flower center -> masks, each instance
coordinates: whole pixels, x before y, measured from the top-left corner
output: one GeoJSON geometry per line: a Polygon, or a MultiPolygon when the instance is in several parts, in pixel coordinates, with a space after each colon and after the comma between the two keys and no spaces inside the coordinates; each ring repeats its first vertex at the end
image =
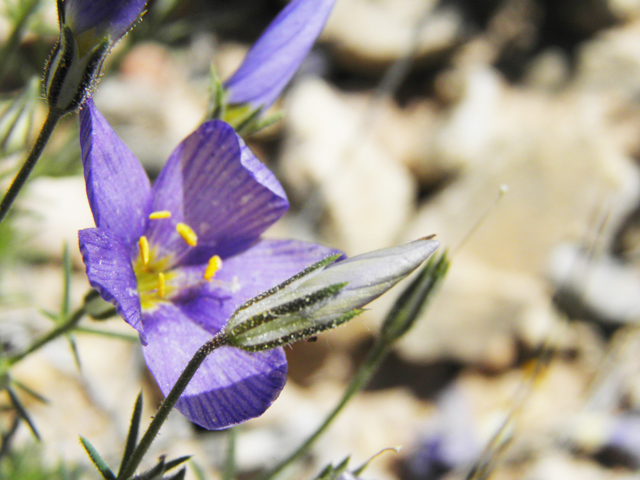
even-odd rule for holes
{"type": "MultiPolygon", "coordinates": [[[[180,268],[172,264],[173,259],[170,255],[159,257],[157,249],[150,246],[146,236],[141,236],[138,242],[139,253],[133,265],[133,269],[136,277],[141,306],[143,310],[150,310],[160,302],[168,300],[181,291],[202,285],[208,282],[212,282],[217,271],[222,268],[222,260],[217,254],[211,257],[202,275],[197,278],[183,273],[180,268]]],[[[183,223],[177,223],[176,231],[189,247],[197,247],[197,235],[192,228],[183,223]]],[[[170,218],[171,214],[167,210],[150,213],[149,219],[154,220],[170,218]]],[[[232,289],[236,288],[232,285],[232,289]]]]}

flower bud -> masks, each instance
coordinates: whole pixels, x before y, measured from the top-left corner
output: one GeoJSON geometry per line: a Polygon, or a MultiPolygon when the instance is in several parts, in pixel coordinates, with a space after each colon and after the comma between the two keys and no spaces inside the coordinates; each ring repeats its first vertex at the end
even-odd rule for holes
{"type": "Polygon", "coordinates": [[[60,37],[47,63],[43,81],[45,96],[50,107],[62,113],[66,113],[76,110],[94,90],[106,55],[116,42],[131,28],[146,4],[146,0],[58,0],[58,14],[60,29],[60,37]]]}
{"type": "Polygon", "coordinates": [[[428,237],[404,245],[375,251],[337,262],[339,255],[328,257],[270,290],[248,301],[237,309],[224,330],[232,345],[251,351],[266,350],[307,338],[344,323],[362,312],[361,308],[388,290],[414,270],[435,251],[440,244],[428,237]]]}

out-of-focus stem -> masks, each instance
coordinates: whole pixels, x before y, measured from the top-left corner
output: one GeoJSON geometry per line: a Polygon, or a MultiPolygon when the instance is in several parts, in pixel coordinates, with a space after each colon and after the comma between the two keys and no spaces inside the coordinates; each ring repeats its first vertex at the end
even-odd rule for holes
{"type": "Polygon", "coordinates": [[[25,350],[24,351],[10,357],[6,360],[5,365],[8,367],[16,363],[56,338],[72,330],[85,314],[84,307],[80,307],[63,323],[58,326],[42,338],[38,339],[25,350]]]}
{"type": "Polygon", "coordinates": [[[3,220],[28,178],[40,157],[58,121],[62,117],[63,113],[54,109],[50,109],[44,124],[33,147],[21,169],[16,176],[13,182],[0,203],[0,223],[3,220]]]}
{"type": "Polygon", "coordinates": [[[27,23],[31,16],[36,10],[40,3],[40,0],[31,0],[31,2],[22,6],[21,15],[17,20],[13,30],[3,47],[0,50],[0,83],[4,78],[4,77],[8,70],[7,65],[9,59],[12,53],[16,51],[27,23]]]}

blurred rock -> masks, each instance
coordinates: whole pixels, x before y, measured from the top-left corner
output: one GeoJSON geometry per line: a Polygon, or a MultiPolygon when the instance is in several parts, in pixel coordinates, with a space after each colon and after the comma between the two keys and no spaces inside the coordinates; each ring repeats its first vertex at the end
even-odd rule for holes
{"type": "Polygon", "coordinates": [[[570,245],[557,246],[552,255],[550,263],[550,275],[560,293],[559,303],[567,304],[567,308],[578,314],[606,322],[627,323],[640,323],[640,272],[610,256],[601,256],[595,257],[590,253],[570,245]]]}
{"type": "Polygon", "coordinates": [[[523,478],[526,480],[632,480],[637,477],[632,473],[621,470],[609,469],[602,469],[596,462],[582,458],[575,458],[568,453],[557,451],[550,451],[538,459],[523,478]]]}
{"type": "Polygon", "coordinates": [[[435,0],[384,0],[373,2],[366,0],[344,0],[337,3],[321,37],[325,41],[332,43],[339,62],[344,68],[365,72],[378,71],[397,59],[406,55],[415,48],[417,57],[427,61],[450,49],[461,40],[463,33],[461,12],[452,6],[443,7],[435,0]],[[419,27],[419,32],[416,38],[416,31],[419,27]]]}
{"type": "Polygon", "coordinates": [[[439,359],[447,359],[479,366],[495,371],[500,371],[514,364],[518,351],[516,342],[518,338],[531,348],[539,346],[549,335],[557,320],[551,308],[544,284],[526,275],[495,269],[474,261],[461,254],[455,257],[441,290],[432,302],[424,315],[409,333],[398,342],[397,348],[402,357],[414,362],[433,362],[439,359]]]}
{"type": "Polygon", "coordinates": [[[288,133],[282,153],[283,176],[293,192],[310,210],[322,210],[321,200],[325,201],[329,220],[328,227],[336,237],[329,242],[351,254],[382,248],[396,243],[402,229],[413,210],[416,187],[415,181],[406,168],[392,157],[375,138],[370,138],[363,113],[353,107],[321,80],[307,79],[295,87],[289,97],[291,107],[286,118],[288,133]]]}
{"type": "Polygon", "coordinates": [[[30,182],[26,190],[18,199],[17,205],[25,213],[16,218],[15,223],[16,227],[26,239],[25,243],[22,247],[25,251],[30,250],[31,255],[60,259],[63,251],[63,244],[67,244],[74,263],[78,267],[82,266],[82,260],[79,252],[77,235],[79,230],[95,226],[88,202],[85,187],[84,178],[80,176],[56,178],[40,177],[30,182]]]}
{"type": "Polygon", "coordinates": [[[451,469],[470,468],[473,461],[479,457],[486,439],[481,442],[469,408],[468,401],[454,384],[438,398],[437,403],[439,410],[420,434],[420,438],[404,465],[408,478],[418,480],[435,480],[451,469]]]}
{"type": "Polygon", "coordinates": [[[497,268],[542,275],[551,249],[559,242],[581,238],[593,228],[594,216],[606,214],[608,230],[603,233],[603,244],[610,244],[614,230],[638,202],[640,181],[637,169],[627,152],[608,135],[608,119],[603,113],[606,98],[581,97],[576,94],[550,95],[509,88],[490,67],[478,67],[467,72],[464,94],[441,125],[434,155],[449,158],[451,163],[461,165],[460,177],[422,205],[405,238],[414,238],[419,232],[434,231],[444,246],[456,246],[495,202],[502,185],[509,186],[509,192],[475,232],[464,248],[466,253],[497,268]]]}
{"type": "Polygon", "coordinates": [[[202,77],[200,85],[188,77],[191,70],[202,71],[202,66],[192,62],[201,56],[185,54],[174,56],[167,47],[153,43],[139,44],[128,52],[122,63],[120,74],[111,76],[104,79],[95,95],[95,103],[124,142],[147,168],[156,173],[160,170],[175,147],[203,121],[208,100],[207,93],[207,77],[202,77]]]}

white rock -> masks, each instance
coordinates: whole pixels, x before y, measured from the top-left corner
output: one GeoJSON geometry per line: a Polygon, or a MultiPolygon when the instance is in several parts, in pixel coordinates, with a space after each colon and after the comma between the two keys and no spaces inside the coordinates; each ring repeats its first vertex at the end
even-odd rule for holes
{"type": "Polygon", "coordinates": [[[42,255],[54,258],[60,258],[63,250],[63,244],[67,244],[75,264],[82,265],[81,258],[78,247],[78,230],[95,226],[89,206],[83,177],[79,176],[58,178],[40,177],[29,183],[26,189],[18,199],[18,206],[25,213],[16,218],[15,225],[27,239],[24,246],[42,255]]]}
{"type": "Polygon", "coordinates": [[[284,176],[294,190],[294,194],[311,202],[318,201],[309,193],[317,188],[326,204],[330,218],[330,227],[337,235],[337,246],[353,254],[393,245],[413,210],[413,204],[416,193],[415,181],[404,166],[393,159],[376,140],[367,135],[362,114],[353,108],[339,95],[320,80],[306,79],[291,92],[289,113],[286,118],[289,135],[286,140],[282,157],[284,176]]]}
{"type": "Polygon", "coordinates": [[[415,49],[417,57],[434,56],[452,47],[462,37],[462,19],[458,11],[451,8],[435,8],[439,2],[435,0],[384,0],[372,2],[367,0],[340,0],[336,5],[322,35],[322,39],[332,43],[340,61],[346,68],[368,70],[378,68],[406,55],[415,49]],[[423,23],[417,37],[415,32],[422,21],[423,23]]]}

